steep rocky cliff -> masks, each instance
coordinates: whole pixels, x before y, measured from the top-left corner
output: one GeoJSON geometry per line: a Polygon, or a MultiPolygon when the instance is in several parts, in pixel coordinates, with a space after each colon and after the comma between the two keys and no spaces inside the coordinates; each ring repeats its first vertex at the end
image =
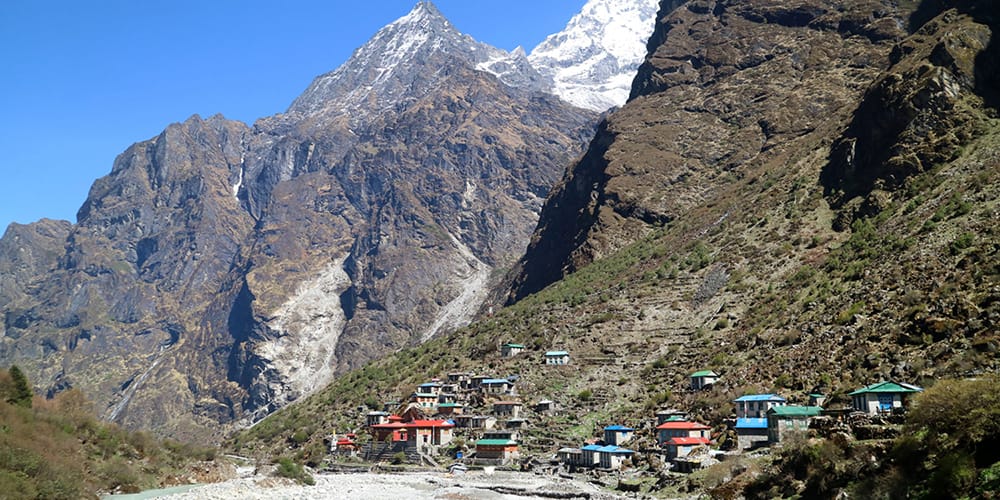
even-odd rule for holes
{"type": "MultiPolygon", "coordinates": [[[[515,270],[510,306],[462,330],[366,367],[231,441],[242,449],[269,452],[286,447],[293,432],[309,432],[303,455],[328,431],[356,424],[364,417],[355,409],[368,398],[402,398],[419,383],[452,370],[518,375],[516,388],[522,401],[554,400],[567,411],[523,432],[520,452],[544,458],[613,422],[638,423],[650,437],[649,422],[656,408],[677,407],[723,430],[735,397],[750,392],[776,392],[801,405],[809,392],[823,392],[831,408],[850,406],[850,391],[887,378],[929,386],[941,378],[975,377],[1000,371],[1000,127],[996,105],[996,9],[992,1],[915,3],[874,0],[663,0],[646,62],[635,81],[631,101],[603,121],[583,158],[570,168],[548,197],[526,256],[515,270]],[[710,391],[689,391],[689,374],[709,368],[722,376],[710,391]],[[570,366],[542,366],[544,351],[565,348],[573,357],[570,366]],[[518,357],[501,358],[498,342],[519,342],[527,347],[518,357]]],[[[725,462],[712,478],[740,473],[725,462]]],[[[802,484],[784,484],[789,496],[802,493],[802,484]]],[[[865,453],[862,472],[871,472],[872,459],[865,453]]],[[[707,486],[692,479],[685,491],[707,486]]]]}
{"type": "Polygon", "coordinates": [[[74,224],[50,222],[11,227],[0,244],[0,306],[4,318],[0,360],[25,366],[45,394],[79,386],[96,401],[106,419],[178,437],[220,436],[227,423],[248,423],[330,381],[339,372],[466,323],[482,303],[494,269],[509,266],[523,249],[547,191],[591,136],[595,115],[537,91],[537,74],[525,61],[459,33],[430,2],[420,2],[412,12],[381,30],[340,69],[319,77],[283,114],[263,119],[250,127],[218,116],[171,125],[160,136],[132,146],[116,159],[110,175],[96,181],[74,224]],[[495,62],[505,57],[515,62],[501,68],[495,62]]]}
{"type": "Polygon", "coordinates": [[[728,2],[722,1],[661,2],[661,16],[628,105],[606,119],[584,157],[552,191],[515,280],[510,301],[519,301],[549,286],[570,305],[566,317],[557,306],[545,306],[549,327],[541,334],[591,352],[590,342],[602,338],[602,349],[645,361],[660,359],[678,373],[703,367],[727,370],[729,391],[744,385],[782,389],[840,389],[888,377],[919,379],[996,371],[998,274],[996,233],[998,149],[995,85],[997,13],[988,2],[916,3],[865,1],[728,2]],[[586,318],[582,307],[605,319],[581,329],[567,318],[586,318]]]}

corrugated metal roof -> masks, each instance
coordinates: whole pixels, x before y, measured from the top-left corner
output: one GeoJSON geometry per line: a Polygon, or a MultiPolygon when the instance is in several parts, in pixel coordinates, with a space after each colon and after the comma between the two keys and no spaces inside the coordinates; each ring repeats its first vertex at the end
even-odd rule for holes
{"type": "Polygon", "coordinates": [[[489,385],[506,384],[511,384],[513,383],[506,379],[486,379],[481,382],[481,384],[489,385]]]}
{"type": "Polygon", "coordinates": [[[672,445],[680,445],[684,446],[693,445],[706,445],[710,443],[710,441],[708,438],[698,437],[673,437],[666,441],[665,440],[665,444],[672,445]]]}
{"type": "Polygon", "coordinates": [[[594,444],[590,444],[592,445],[587,445],[581,448],[581,450],[586,451],[599,451],[602,447],[602,446],[594,444]]]}
{"type": "Polygon", "coordinates": [[[769,409],[768,414],[773,414],[779,416],[818,416],[822,410],[822,408],[818,406],[795,406],[789,405],[787,406],[780,406],[769,409]]]}
{"type": "Polygon", "coordinates": [[[738,418],[735,427],[737,429],[767,429],[767,418],[738,418]]]}
{"type": "Polygon", "coordinates": [[[849,395],[857,395],[869,393],[914,393],[924,391],[920,387],[909,384],[902,384],[889,381],[885,381],[864,387],[853,392],[849,393],[849,395]]]}
{"type": "Polygon", "coordinates": [[[636,429],[620,425],[612,425],[604,428],[605,431],[633,431],[636,429]]]}
{"type": "Polygon", "coordinates": [[[755,394],[753,395],[745,395],[733,400],[734,402],[755,401],[766,401],[785,402],[786,399],[775,394],[755,394]]]}
{"type": "Polygon", "coordinates": [[[616,446],[612,445],[608,445],[606,446],[600,447],[597,451],[601,453],[624,454],[633,454],[634,451],[616,446]]]}
{"type": "Polygon", "coordinates": [[[523,349],[525,345],[513,343],[507,343],[509,344],[505,344],[504,347],[514,348],[518,348],[523,349]]]}
{"type": "Polygon", "coordinates": [[[708,370],[701,370],[703,371],[698,371],[690,375],[690,377],[718,377],[718,373],[717,375],[714,371],[708,370]]]}
{"type": "Polygon", "coordinates": [[[476,446],[516,446],[517,442],[512,440],[498,439],[481,439],[476,442],[476,446]]]}
{"type": "Polygon", "coordinates": [[[448,421],[442,420],[415,420],[404,425],[410,428],[425,428],[448,427],[454,427],[454,423],[448,421]]]}
{"type": "Polygon", "coordinates": [[[711,427],[697,422],[683,421],[668,421],[656,427],[656,429],[663,430],[710,430],[711,427]]]}
{"type": "Polygon", "coordinates": [[[566,351],[549,351],[545,353],[545,356],[550,356],[554,357],[559,356],[567,356],[570,354],[566,351]]]}

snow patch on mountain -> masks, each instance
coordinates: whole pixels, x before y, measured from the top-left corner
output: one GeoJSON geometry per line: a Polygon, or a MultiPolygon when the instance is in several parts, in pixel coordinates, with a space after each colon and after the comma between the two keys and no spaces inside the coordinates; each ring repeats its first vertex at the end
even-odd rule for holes
{"type": "Polygon", "coordinates": [[[574,16],[561,32],[551,35],[535,48],[527,58],[548,83],[548,90],[571,104],[596,111],[604,111],[612,107],[623,105],[627,100],[635,73],[645,58],[646,44],[654,29],[659,0],[589,0],[578,14],[574,16]]]}

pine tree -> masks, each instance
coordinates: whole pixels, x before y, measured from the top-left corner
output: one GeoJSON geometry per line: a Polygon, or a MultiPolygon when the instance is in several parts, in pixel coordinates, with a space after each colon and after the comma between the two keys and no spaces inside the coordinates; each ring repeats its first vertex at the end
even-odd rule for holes
{"type": "Polygon", "coordinates": [[[7,401],[9,403],[27,408],[30,408],[32,404],[33,392],[27,378],[21,370],[16,365],[12,365],[9,372],[14,385],[12,393],[7,401]]]}

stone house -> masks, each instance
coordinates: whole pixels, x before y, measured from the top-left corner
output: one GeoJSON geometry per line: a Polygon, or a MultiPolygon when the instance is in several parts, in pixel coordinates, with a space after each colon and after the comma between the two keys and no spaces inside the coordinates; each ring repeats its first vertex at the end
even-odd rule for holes
{"type": "Polygon", "coordinates": [[[656,411],[657,425],[660,425],[669,421],[687,421],[687,412],[676,409],[668,409],[664,410],[656,411]]]}
{"type": "Polygon", "coordinates": [[[768,440],[769,444],[779,443],[791,433],[804,433],[808,430],[810,420],[819,415],[823,408],[816,406],[801,406],[785,405],[787,406],[774,407],[767,411],[768,431],[768,440]]]}
{"type": "Polygon", "coordinates": [[[418,448],[430,446],[443,446],[449,444],[453,438],[453,434],[454,424],[445,420],[417,420],[406,424],[407,434],[408,441],[416,444],[418,448]]]}
{"type": "Polygon", "coordinates": [[[424,393],[416,392],[411,397],[411,401],[421,408],[428,409],[432,409],[436,407],[438,403],[438,395],[431,393],[424,393]]]}
{"type": "Polygon", "coordinates": [[[450,403],[440,403],[437,408],[439,415],[445,416],[449,416],[449,417],[462,414],[464,411],[464,405],[457,403],[452,402],[450,403]]]}
{"type": "Polygon", "coordinates": [[[419,385],[416,392],[421,393],[439,395],[441,392],[442,384],[435,382],[430,382],[419,385]]]}
{"type": "Polygon", "coordinates": [[[602,447],[601,445],[589,444],[581,448],[581,455],[582,459],[580,465],[587,467],[595,467],[600,465],[600,458],[599,451],[602,447]]]}
{"type": "Polygon", "coordinates": [[[480,388],[484,394],[501,395],[510,394],[514,394],[514,384],[506,379],[484,379],[480,384],[480,388]]]}
{"type": "Polygon", "coordinates": [[[493,404],[493,415],[506,417],[517,418],[519,417],[523,406],[519,401],[498,401],[493,404]]]}
{"type": "Polygon", "coordinates": [[[737,418],[734,428],[737,434],[739,449],[751,449],[768,444],[768,435],[767,418],[759,418],[745,417],[743,418],[737,418]]]}
{"type": "Polygon", "coordinates": [[[516,441],[508,439],[498,439],[484,438],[476,441],[475,445],[476,451],[476,459],[490,460],[505,463],[511,460],[515,459],[519,456],[518,445],[516,441]]]}
{"type": "Polygon", "coordinates": [[[554,414],[557,410],[557,403],[551,400],[543,400],[536,403],[535,408],[535,412],[543,414],[554,414]]]}
{"type": "Polygon", "coordinates": [[[577,448],[563,448],[558,450],[557,455],[559,462],[566,465],[577,466],[583,465],[583,453],[581,449],[577,448]]]}

